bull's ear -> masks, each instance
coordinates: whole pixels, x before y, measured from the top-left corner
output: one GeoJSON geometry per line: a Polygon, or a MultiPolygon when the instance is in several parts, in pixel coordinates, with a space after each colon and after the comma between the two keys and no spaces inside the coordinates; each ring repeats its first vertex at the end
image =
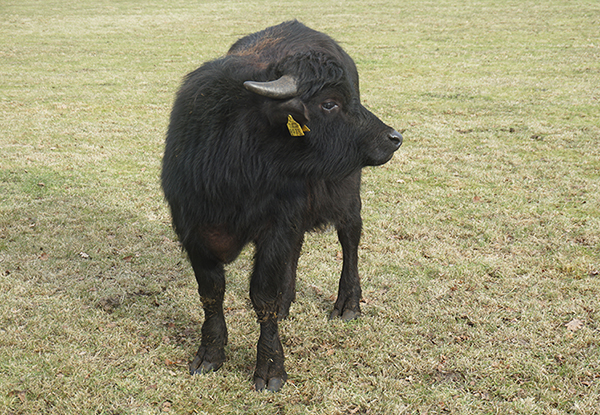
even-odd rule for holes
{"type": "Polygon", "coordinates": [[[287,122],[289,114],[300,124],[304,124],[309,121],[309,114],[308,109],[304,103],[300,98],[296,97],[289,100],[283,101],[276,100],[270,102],[267,115],[272,125],[285,125],[287,122]]]}

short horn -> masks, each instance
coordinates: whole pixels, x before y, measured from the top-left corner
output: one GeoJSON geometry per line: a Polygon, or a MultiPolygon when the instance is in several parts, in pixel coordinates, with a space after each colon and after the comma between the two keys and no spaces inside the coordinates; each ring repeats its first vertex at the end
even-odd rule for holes
{"type": "Polygon", "coordinates": [[[284,99],[294,97],[297,95],[297,79],[289,75],[285,75],[274,81],[264,82],[248,81],[244,82],[244,87],[248,90],[259,95],[276,99],[284,99]]]}

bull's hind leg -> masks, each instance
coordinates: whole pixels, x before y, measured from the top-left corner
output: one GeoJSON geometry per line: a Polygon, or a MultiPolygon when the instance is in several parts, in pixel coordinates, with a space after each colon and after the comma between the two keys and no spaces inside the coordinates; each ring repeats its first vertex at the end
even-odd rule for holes
{"type": "Polygon", "coordinates": [[[192,264],[198,284],[198,288],[204,311],[205,319],[201,332],[201,344],[194,359],[189,366],[190,374],[205,373],[219,369],[225,360],[224,348],[227,342],[227,330],[223,312],[223,302],[225,287],[224,269],[222,263],[207,259],[195,252],[189,252],[190,260],[192,264]]]}
{"type": "Polygon", "coordinates": [[[344,221],[342,224],[337,225],[338,237],[342,247],[343,257],[343,265],[339,285],[338,296],[331,314],[330,319],[339,317],[346,321],[354,319],[360,316],[361,312],[359,303],[362,295],[358,270],[358,248],[360,240],[362,225],[362,221],[360,217],[360,206],[352,219],[344,221]]]}

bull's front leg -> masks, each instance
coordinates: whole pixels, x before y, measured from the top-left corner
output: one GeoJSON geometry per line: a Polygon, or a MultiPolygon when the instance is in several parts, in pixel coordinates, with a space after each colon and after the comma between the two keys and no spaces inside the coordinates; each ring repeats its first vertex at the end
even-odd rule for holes
{"type": "Polygon", "coordinates": [[[360,240],[362,227],[362,220],[360,216],[360,204],[358,204],[351,219],[344,221],[343,224],[337,225],[338,237],[342,247],[343,257],[343,265],[339,285],[338,296],[331,314],[330,319],[339,317],[343,320],[348,321],[356,318],[360,316],[361,312],[359,303],[362,295],[358,270],[358,248],[360,240]]]}
{"type": "Polygon", "coordinates": [[[297,266],[303,243],[303,236],[296,241],[296,245],[292,247],[292,251],[289,259],[286,265],[286,270],[283,282],[281,306],[279,310],[278,319],[281,320],[286,319],[289,315],[289,311],[291,304],[296,299],[296,280],[297,266]]]}
{"type": "MultiPolygon", "coordinates": [[[[260,335],[257,347],[257,358],[256,367],[254,375],[254,385],[256,390],[259,391],[266,389],[270,391],[278,391],[283,385],[287,379],[287,374],[284,367],[284,355],[278,331],[278,322],[276,317],[274,318],[268,318],[260,322],[260,335]]],[[[263,313],[256,313],[260,316],[263,313]]]]}
{"type": "Polygon", "coordinates": [[[257,391],[267,390],[278,391],[288,378],[284,366],[284,355],[278,331],[278,314],[282,309],[285,285],[290,269],[290,261],[294,256],[293,252],[299,246],[302,236],[295,230],[291,229],[284,232],[279,231],[268,237],[256,241],[256,250],[254,268],[250,285],[250,296],[260,324],[260,335],[257,346],[257,358],[254,376],[254,384],[257,391]]]}

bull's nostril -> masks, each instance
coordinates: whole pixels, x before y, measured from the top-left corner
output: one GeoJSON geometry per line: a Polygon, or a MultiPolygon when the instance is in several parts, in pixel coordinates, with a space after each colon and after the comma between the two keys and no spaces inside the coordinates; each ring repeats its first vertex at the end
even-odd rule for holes
{"type": "Polygon", "coordinates": [[[391,142],[398,147],[400,147],[403,141],[403,138],[401,134],[395,130],[394,130],[388,134],[388,137],[391,142]]]}

